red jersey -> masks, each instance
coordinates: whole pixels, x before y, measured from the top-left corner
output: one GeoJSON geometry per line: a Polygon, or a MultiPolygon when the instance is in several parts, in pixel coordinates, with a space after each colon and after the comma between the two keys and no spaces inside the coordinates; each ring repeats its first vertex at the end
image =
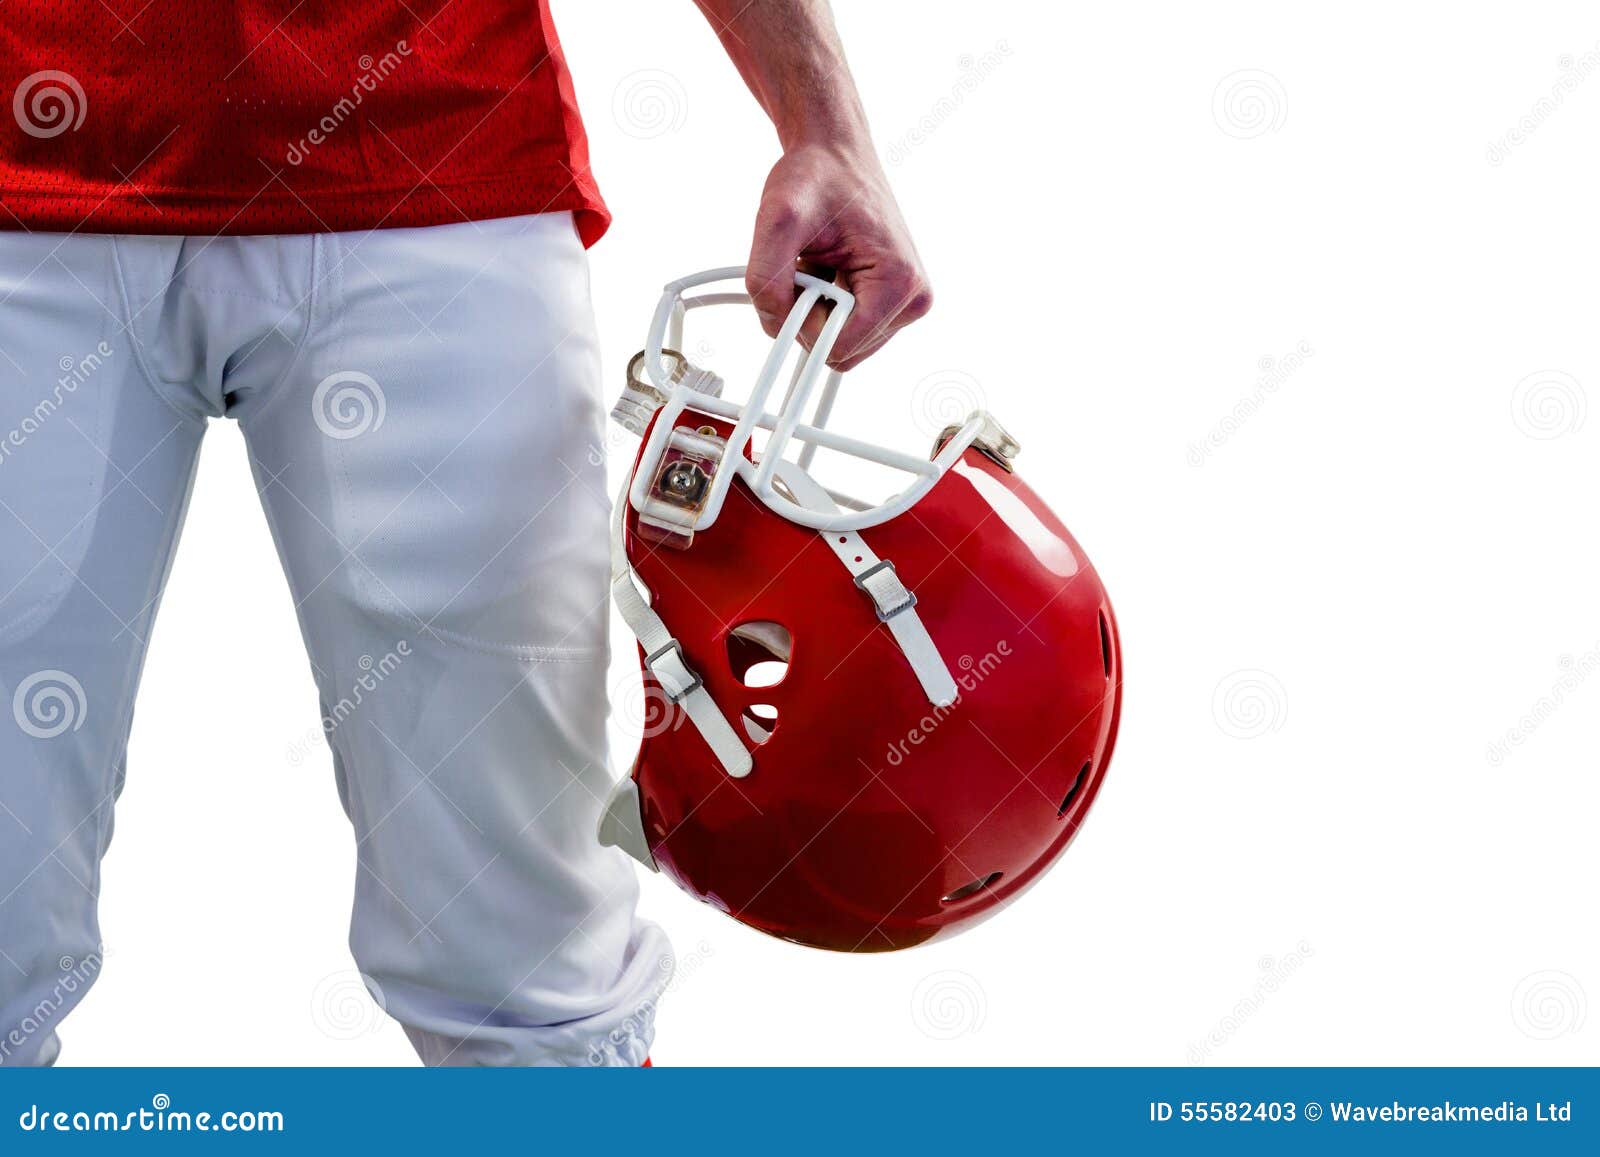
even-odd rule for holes
{"type": "Polygon", "coordinates": [[[13,0],[0,13],[0,228],[101,233],[228,234],[300,233],[426,225],[557,210],[574,210],[585,244],[597,240],[610,220],[590,172],[586,136],[546,0],[147,0],[13,0]]]}

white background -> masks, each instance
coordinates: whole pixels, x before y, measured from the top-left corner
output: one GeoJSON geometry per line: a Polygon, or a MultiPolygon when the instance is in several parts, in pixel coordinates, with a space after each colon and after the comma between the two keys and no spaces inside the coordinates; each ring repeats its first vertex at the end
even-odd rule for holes
{"type": "MultiPolygon", "coordinates": [[[[1010,910],[970,935],[898,955],[855,958],[809,952],[747,931],[651,878],[643,900],[685,957],[654,1052],[660,1064],[1600,1063],[1600,934],[1596,925],[1600,627],[1593,497],[1600,482],[1600,417],[1586,414],[1599,380],[1600,20],[1591,4],[1521,4],[1458,20],[1367,2],[1312,16],[1272,3],[1057,5],[1034,0],[843,2],[839,17],[872,122],[939,295],[934,315],[855,375],[848,413],[871,436],[922,448],[930,409],[952,388],[976,395],[1022,438],[1021,468],[1095,558],[1119,610],[1128,676],[1121,742],[1093,817],[1056,871],[1010,910]]],[[[350,989],[345,933],[355,858],[317,727],[316,697],[236,429],[219,422],[208,440],[191,516],[151,650],[104,889],[105,975],[63,1031],[67,1063],[414,1064],[399,1028],[362,1009],[325,1007],[350,989]]],[[[667,277],[741,260],[775,140],[688,0],[555,3],[616,227],[593,254],[610,393],[667,277]]],[[[619,631],[614,684],[631,679],[634,660],[619,631]]]]}

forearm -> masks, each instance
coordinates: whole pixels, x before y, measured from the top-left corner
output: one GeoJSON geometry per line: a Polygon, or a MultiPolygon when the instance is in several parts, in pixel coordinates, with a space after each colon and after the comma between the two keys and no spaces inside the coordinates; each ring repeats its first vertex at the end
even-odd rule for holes
{"type": "MultiPolygon", "coordinates": [[[[775,126],[784,151],[765,183],[746,270],[746,286],[766,333],[776,337],[796,298],[794,277],[797,260],[814,272],[824,272],[854,294],[854,307],[830,355],[829,364],[838,371],[851,369],[885,342],[898,329],[924,315],[933,301],[927,279],[872,145],[862,105],[847,64],[828,0],[696,0],[750,89],[775,126]]],[[[801,332],[801,342],[813,341],[821,325],[821,314],[812,314],[801,332]]]]}
{"type": "Polygon", "coordinates": [[[827,0],[695,0],[713,27],[725,49],[755,97],[775,125],[782,146],[787,150],[809,143],[824,142],[835,149],[870,148],[870,139],[862,107],[827,0]]]}

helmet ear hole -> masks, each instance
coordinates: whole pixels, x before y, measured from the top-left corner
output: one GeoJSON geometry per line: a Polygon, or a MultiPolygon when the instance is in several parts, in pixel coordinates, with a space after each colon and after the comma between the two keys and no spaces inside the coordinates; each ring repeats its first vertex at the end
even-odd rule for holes
{"type": "Polygon", "coordinates": [[[745,732],[754,743],[763,744],[770,738],[777,725],[778,712],[776,707],[766,704],[752,704],[744,709],[741,719],[745,732]]]}
{"type": "Polygon", "coordinates": [[[768,621],[752,621],[735,626],[727,638],[729,662],[735,676],[747,687],[765,688],[779,685],[786,675],[792,650],[792,635],[780,624],[768,621]]]}

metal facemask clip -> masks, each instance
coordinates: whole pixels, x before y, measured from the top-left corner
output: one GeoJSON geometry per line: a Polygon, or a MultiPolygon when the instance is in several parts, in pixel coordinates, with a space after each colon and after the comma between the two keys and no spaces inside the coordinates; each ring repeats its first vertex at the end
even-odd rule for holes
{"type": "MultiPolygon", "coordinates": [[[[652,416],[668,402],[667,395],[647,378],[643,372],[646,353],[640,350],[628,363],[626,385],[611,413],[612,420],[642,439],[646,435],[652,416]]],[[[684,385],[713,397],[719,397],[724,387],[722,379],[713,372],[696,367],[676,350],[667,348],[662,350],[662,361],[667,369],[669,381],[674,385],[684,385]]]]}
{"type": "Polygon", "coordinates": [[[643,538],[677,549],[687,549],[693,542],[695,524],[705,511],[712,486],[727,450],[727,442],[708,424],[695,429],[679,427],[671,431],[638,511],[638,532],[643,538]]]}
{"type": "MultiPolygon", "coordinates": [[[[981,423],[970,444],[1008,472],[1013,472],[1015,459],[1020,451],[1020,445],[991,415],[983,411],[974,411],[967,421],[981,423]]],[[[945,427],[936,440],[931,456],[937,456],[947,443],[962,430],[961,426],[951,425],[945,427]]]]}

